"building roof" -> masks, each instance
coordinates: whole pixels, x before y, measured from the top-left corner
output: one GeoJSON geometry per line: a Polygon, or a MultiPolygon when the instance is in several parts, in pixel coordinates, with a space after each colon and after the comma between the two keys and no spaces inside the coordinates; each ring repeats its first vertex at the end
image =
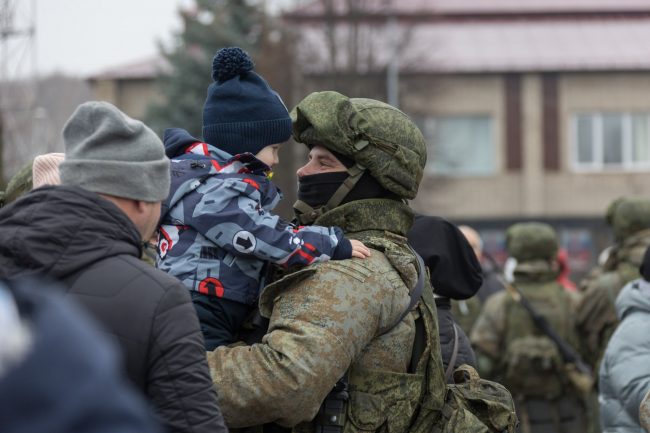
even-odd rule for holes
{"type": "Polygon", "coordinates": [[[404,0],[404,3],[423,8],[431,8],[439,12],[456,13],[476,12],[489,13],[536,12],[540,13],[557,12],[555,13],[578,12],[594,13],[599,12],[623,12],[650,11],[650,3],[646,0],[432,0],[404,0]]]}
{"type": "MultiPolygon", "coordinates": [[[[649,71],[650,65],[650,0],[369,0],[363,3],[365,13],[381,18],[366,24],[373,36],[360,47],[370,52],[375,71],[384,68],[392,56],[390,41],[402,39],[399,61],[401,71],[419,73],[479,73],[581,71],[649,71]],[[398,31],[389,35],[386,17],[398,15],[398,31]]],[[[327,47],[323,30],[323,0],[307,3],[285,14],[292,28],[299,29],[310,59],[304,66],[310,73],[322,73],[328,70],[322,59],[327,58],[327,47]]],[[[163,57],[153,57],[110,68],[91,76],[89,80],[112,79],[150,79],[171,68],[163,57]]],[[[333,0],[335,8],[342,17],[337,26],[345,28],[347,5],[356,0],[333,0]]],[[[345,50],[338,49],[338,66],[346,64],[345,50]]],[[[341,46],[347,42],[343,36],[341,46]]]]}
{"type": "Polygon", "coordinates": [[[166,59],[161,56],[155,56],[116,66],[106,69],[90,76],[88,79],[92,81],[98,80],[123,79],[150,79],[155,77],[161,73],[169,70],[170,66],[166,59]]]}
{"type": "MultiPolygon", "coordinates": [[[[371,0],[365,13],[382,19],[356,22],[373,34],[370,42],[364,42],[360,49],[372,50],[374,69],[381,70],[392,56],[390,39],[402,41],[399,59],[400,69],[404,72],[444,73],[529,72],[562,71],[631,71],[650,70],[650,0],[392,0],[398,14],[385,14],[386,0],[371,0]],[[389,16],[397,16],[397,30],[388,35],[389,16]]],[[[309,70],[314,73],[326,72],[327,68],[314,54],[319,53],[326,58],[327,48],[323,31],[323,22],[330,19],[318,14],[323,2],[317,1],[288,14],[291,24],[298,27],[310,45],[308,49],[313,54],[309,70]]],[[[343,14],[334,21],[339,33],[345,33],[346,19],[343,14]]],[[[335,0],[335,7],[345,7],[350,0],[335,0]]],[[[338,57],[338,66],[345,64],[347,59],[338,57]]],[[[345,47],[346,39],[342,35],[339,46],[345,47]]],[[[338,55],[343,57],[345,50],[338,49],[338,55]]]]}
{"type": "MultiPolygon", "coordinates": [[[[585,13],[589,14],[650,12],[650,2],[646,0],[365,0],[362,7],[365,14],[429,14],[450,16],[455,15],[492,15],[531,14],[562,14],[585,13]]],[[[287,13],[288,16],[319,16],[326,12],[325,2],[321,0],[307,1],[287,13]]],[[[350,12],[350,5],[358,5],[350,0],[331,0],[330,7],[338,14],[346,14],[350,12]]]]}
{"type": "Polygon", "coordinates": [[[485,22],[444,23],[421,27],[413,32],[408,50],[419,51],[409,55],[407,66],[414,71],[457,72],[477,73],[482,72],[563,71],[623,70],[627,71],[650,70],[650,18],[638,20],[547,21],[485,22]],[[430,47],[424,51],[417,47],[430,47]]]}

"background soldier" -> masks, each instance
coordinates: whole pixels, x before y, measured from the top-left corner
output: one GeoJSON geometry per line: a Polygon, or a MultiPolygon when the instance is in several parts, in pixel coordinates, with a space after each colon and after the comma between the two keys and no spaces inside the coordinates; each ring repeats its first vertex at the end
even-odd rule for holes
{"type": "Polygon", "coordinates": [[[618,321],[614,302],[621,289],[629,282],[640,277],[639,270],[645,250],[650,244],[650,200],[639,198],[620,198],[610,205],[607,212],[607,221],[612,227],[616,243],[610,248],[608,257],[605,263],[590,272],[588,277],[580,283],[580,288],[585,293],[578,308],[577,324],[583,346],[583,350],[586,360],[597,370],[608,340],[616,328],[618,321]]]}
{"type": "MultiPolygon", "coordinates": [[[[557,345],[537,326],[530,313],[514,297],[511,288],[497,293],[488,299],[473,329],[470,338],[475,347],[479,365],[485,374],[502,382],[513,394],[523,432],[583,432],[586,428],[584,403],[577,390],[571,386],[564,361],[557,345]]],[[[559,270],[556,258],[558,247],[556,233],[549,225],[540,223],[519,223],[509,228],[506,235],[507,248],[510,255],[517,260],[514,276],[514,283],[518,291],[547,322],[563,340],[575,348],[579,342],[573,323],[575,300],[556,280],[559,270]]]]}

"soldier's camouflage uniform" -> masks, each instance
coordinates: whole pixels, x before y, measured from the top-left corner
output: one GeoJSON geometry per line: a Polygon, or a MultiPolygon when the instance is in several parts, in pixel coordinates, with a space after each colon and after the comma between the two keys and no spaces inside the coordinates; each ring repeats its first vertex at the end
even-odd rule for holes
{"type": "MultiPolygon", "coordinates": [[[[364,260],[354,259],[314,264],[290,274],[265,288],[260,297],[260,313],[270,318],[270,326],[260,345],[218,348],[207,356],[224,417],[231,428],[257,425],[273,421],[298,431],[315,431],[312,422],[327,394],[346,372],[349,376],[350,396],[346,418],[342,423],[344,432],[375,431],[383,427],[394,433],[404,432],[421,397],[422,376],[406,374],[415,337],[414,312],[399,320],[411,302],[409,292],[415,285],[418,275],[415,258],[406,243],[406,233],[412,223],[413,213],[402,201],[384,198],[354,201],[316,213],[315,225],[339,225],[350,238],[359,239],[372,249],[372,256],[364,260]]],[[[295,139],[308,144],[320,144],[331,150],[338,151],[364,165],[383,187],[401,197],[410,198],[415,196],[426,158],[425,144],[421,134],[408,118],[396,109],[377,101],[347,98],[333,91],[309,95],[292,113],[295,139]]],[[[433,372],[437,385],[429,404],[439,408],[444,398],[445,388],[434,319],[430,324],[434,332],[431,345],[437,352],[433,372]]]]}
{"type": "MultiPolygon", "coordinates": [[[[513,299],[509,291],[499,291],[487,300],[471,332],[470,339],[475,348],[482,374],[503,383],[511,392],[515,400],[521,429],[523,433],[581,432],[586,430],[585,406],[582,399],[571,386],[564,372],[564,364],[555,345],[534,323],[529,313],[513,299]],[[528,350],[530,357],[548,369],[543,371],[535,364],[530,364],[533,368],[527,369],[522,365],[529,365],[516,352],[515,343],[523,350],[528,350]]],[[[537,312],[543,316],[560,336],[577,350],[578,339],[573,320],[577,299],[557,282],[558,266],[552,261],[557,252],[557,239],[554,231],[549,225],[538,223],[522,223],[513,225],[507,232],[507,243],[509,254],[517,259],[514,284],[537,312]]]]}
{"type": "Polygon", "coordinates": [[[621,289],[629,282],[640,277],[639,270],[646,248],[650,245],[650,200],[638,198],[623,198],[613,202],[608,211],[608,220],[614,232],[616,244],[612,247],[606,262],[589,273],[588,277],[580,283],[580,288],[584,293],[577,314],[577,325],[581,338],[585,359],[597,370],[607,344],[618,323],[615,307],[615,301],[621,289]]]}
{"type": "Polygon", "coordinates": [[[3,195],[2,200],[3,206],[9,204],[28,192],[32,190],[32,161],[23,166],[10,180],[3,195]]]}

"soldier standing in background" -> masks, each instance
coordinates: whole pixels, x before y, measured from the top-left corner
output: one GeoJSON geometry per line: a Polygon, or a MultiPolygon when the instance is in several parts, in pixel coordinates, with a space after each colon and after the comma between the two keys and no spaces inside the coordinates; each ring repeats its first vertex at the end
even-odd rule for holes
{"type": "MultiPolygon", "coordinates": [[[[578,389],[574,388],[567,373],[568,368],[556,343],[539,328],[529,311],[520,304],[508,289],[497,293],[488,299],[470,335],[482,372],[488,377],[501,382],[510,390],[515,400],[522,433],[585,432],[587,426],[585,405],[578,389]]],[[[508,253],[518,261],[514,273],[514,285],[517,291],[563,340],[574,348],[578,348],[578,337],[573,323],[576,301],[556,280],[559,270],[556,258],[558,249],[558,243],[555,231],[549,225],[540,223],[519,223],[509,228],[506,235],[508,253]]]]}
{"type": "Polygon", "coordinates": [[[597,370],[607,343],[618,323],[615,306],[616,297],[625,284],[640,277],[639,270],[645,250],[650,244],[650,200],[641,198],[620,198],[610,205],[607,212],[607,221],[613,229],[615,241],[604,264],[591,271],[588,276],[580,284],[580,288],[584,295],[577,311],[577,324],[581,339],[586,360],[597,370]]]}

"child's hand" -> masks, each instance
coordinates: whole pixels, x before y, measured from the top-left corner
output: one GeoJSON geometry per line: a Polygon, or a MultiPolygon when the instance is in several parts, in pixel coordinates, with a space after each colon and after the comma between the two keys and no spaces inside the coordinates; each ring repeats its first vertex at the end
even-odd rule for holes
{"type": "Polygon", "coordinates": [[[357,240],[351,239],[350,242],[352,246],[352,257],[362,258],[362,259],[370,256],[371,254],[370,249],[366,247],[363,243],[357,240]]]}

